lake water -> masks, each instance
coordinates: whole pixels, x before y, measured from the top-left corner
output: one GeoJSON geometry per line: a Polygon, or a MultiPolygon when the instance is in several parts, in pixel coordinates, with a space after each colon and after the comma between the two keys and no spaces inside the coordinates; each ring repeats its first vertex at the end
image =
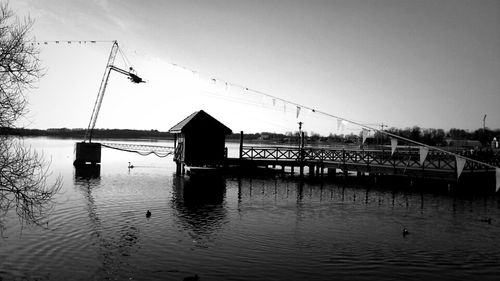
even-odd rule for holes
{"type": "MultiPolygon", "coordinates": [[[[211,179],[175,176],[175,166],[171,157],[145,156],[103,148],[100,177],[88,179],[77,176],[72,165],[75,140],[28,138],[25,143],[44,153],[45,158],[50,159],[52,175],[49,182],[59,175],[63,177],[63,187],[55,199],[55,204],[46,228],[23,226],[13,210],[2,219],[5,228],[0,239],[0,280],[180,280],[197,274],[200,280],[451,280],[498,280],[500,273],[500,198],[494,195],[471,195],[458,197],[450,194],[436,194],[359,184],[292,178],[237,178],[211,179]],[[404,226],[409,230],[410,235],[402,236],[404,226]],[[128,161],[135,165],[134,169],[127,169],[128,161]],[[146,218],[146,210],[151,210],[153,216],[146,218]],[[485,222],[483,218],[492,218],[491,223],[485,222]]],[[[156,145],[171,145],[171,143],[152,143],[156,145]]]]}

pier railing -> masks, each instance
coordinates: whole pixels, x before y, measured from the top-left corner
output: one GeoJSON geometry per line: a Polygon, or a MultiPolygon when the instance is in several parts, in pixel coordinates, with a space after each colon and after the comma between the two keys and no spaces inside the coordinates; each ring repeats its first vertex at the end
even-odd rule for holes
{"type": "MultiPolygon", "coordinates": [[[[439,151],[430,151],[422,164],[420,161],[420,152],[418,148],[411,147],[399,148],[392,154],[390,149],[368,149],[336,148],[331,149],[323,148],[312,148],[310,147],[301,149],[297,147],[268,147],[242,146],[240,154],[242,159],[255,160],[262,160],[289,161],[293,160],[306,165],[309,163],[321,163],[350,164],[374,167],[372,166],[412,169],[443,170],[456,171],[456,160],[455,156],[439,151]]],[[[474,171],[475,170],[492,170],[489,167],[475,162],[467,161],[464,170],[474,171]]],[[[480,159],[489,164],[498,165],[498,158],[492,157],[489,159],[480,159]]]]}

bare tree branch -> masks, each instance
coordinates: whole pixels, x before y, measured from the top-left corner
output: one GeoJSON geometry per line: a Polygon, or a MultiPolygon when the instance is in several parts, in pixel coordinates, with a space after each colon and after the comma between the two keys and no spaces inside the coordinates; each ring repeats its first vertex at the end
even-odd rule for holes
{"type": "Polygon", "coordinates": [[[34,85],[43,75],[43,70],[38,56],[40,51],[33,42],[28,39],[28,35],[35,21],[28,17],[22,20],[14,16],[13,12],[9,8],[8,3],[1,3],[0,6],[0,127],[13,127],[17,119],[21,116],[26,113],[27,100],[23,94],[23,91],[34,87],[34,85]]]}
{"type": "MultiPolygon", "coordinates": [[[[50,163],[46,162],[43,157],[33,150],[24,146],[21,142],[13,138],[0,136],[0,235],[4,229],[3,219],[10,210],[15,210],[22,224],[29,224],[42,225],[53,206],[53,197],[61,189],[61,178],[57,177],[54,183],[48,185],[46,182],[50,175],[48,168],[50,163]]],[[[7,3],[0,3],[0,127],[14,127],[17,120],[27,112],[27,100],[23,92],[33,87],[43,74],[38,56],[39,52],[34,43],[28,39],[28,35],[33,25],[33,20],[29,18],[21,20],[13,14],[7,3]]]]}

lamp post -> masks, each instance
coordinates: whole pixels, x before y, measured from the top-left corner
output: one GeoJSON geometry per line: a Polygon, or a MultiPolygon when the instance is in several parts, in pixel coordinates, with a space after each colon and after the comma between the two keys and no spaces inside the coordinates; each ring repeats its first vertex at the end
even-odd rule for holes
{"type": "Polygon", "coordinates": [[[299,148],[301,148],[302,150],[303,146],[303,134],[301,129],[302,129],[303,122],[298,122],[299,126],[299,148]]]}
{"type": "Polygon", "coordinates": [[[303,122],[298,122],[299,126],[299,151],[300,169],[300,175],[302,178],[303,174],[303,170],[304,150],[304,134],[301,129],[302,129],[303,122]]]}

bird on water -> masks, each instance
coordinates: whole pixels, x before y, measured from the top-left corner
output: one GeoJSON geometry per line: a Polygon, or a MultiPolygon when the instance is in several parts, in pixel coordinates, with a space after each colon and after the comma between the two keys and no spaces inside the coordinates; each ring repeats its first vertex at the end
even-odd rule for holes
{"type": "Polygon", "coordinates": [[[408,228],[404,228],[402,232],[403,233],[403,237],[409,234],[410,234],[408,230],[406,229],[408,228]]]}
{"type": "Polygon", "coordinates": [[[199,279],[198,275],[196,274],[193,276],[189,276],[184,278],[183,280],[186,281],[198,281],[199,279]]]}
{"type": "Polygon", "coordinates": [[[151,217],[151,214],[150,210],[147,210],[146,215],[147,218],[151,217]]]}
{"type": "Polygon", "coordinates": [[[481,222],[485,222],[489,224],[491,224],[492,220],[492,219],[488,217],[486,218],[480,219],[481,222]]]}
{"type": "Polygon", "coordinates": [[[134,168],[134,165],[131,164],[131,162],[128,162],[128,168],[130,169],[134,168]]]}

